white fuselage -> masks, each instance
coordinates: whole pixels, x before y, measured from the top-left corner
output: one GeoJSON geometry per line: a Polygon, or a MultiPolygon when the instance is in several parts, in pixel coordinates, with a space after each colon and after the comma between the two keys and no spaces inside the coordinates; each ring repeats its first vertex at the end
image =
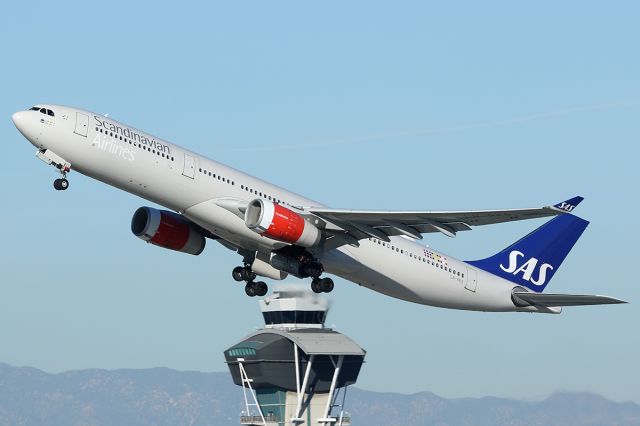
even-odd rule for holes
{"type": "MultiPolygon", "coordinates": [[[[73,170],[176,211],[214,234],[238,247],[267,254],[287,244],[260,235],[249,229],[241,218],[216,204],[216,200],[227,198],[246,200],[261,198],[296,207],[322,207],[320,203],[306,198],[101,115],[78,109],[54,105],[42,105],[56,113],[53,117],[34,111],[22,111],[13,116],[16,125],[26,138],[40,150],[47,148],[70,163],[73,170]]],[[[511,299],[513,283],[428,248],[405,237],[391,237],[388,243],[371,238],[360,241],[360,247],[345,246],[323,253],[321,260],[325,271],[384,294],[416,303],[448,308],[487,311],[533,311],[537,309],[516,307],[511,299]]]]}

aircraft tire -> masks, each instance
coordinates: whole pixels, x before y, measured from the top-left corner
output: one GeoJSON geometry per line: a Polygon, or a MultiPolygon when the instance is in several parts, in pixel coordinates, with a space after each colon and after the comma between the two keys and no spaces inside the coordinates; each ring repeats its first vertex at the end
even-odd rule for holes
{"type": "Polygon", "coordinates": [[[334,283],[332,279],[328,278],[324,278],[320,280],[320,288],[322,292],[326,293],[330,293],[334,288],[334,283]]]}
{"type": "Polygon", "coordinates": [[[238,282],[243,281],[244,281],[244,268],[240,266],[237,267],[232,270],[232,276],[234,280],[238,282]]]}
{"type": "Polygon", "coordinates": [[[251,282],[250,282],[246,284],[245,288],[245,292],[249,297],[253,297],[256,296],[256,287],[255,283],[251,282]]]}
{"type": "Polygon", "coordinates": [[[266,295],[268,291],[268,287],[266,283],[261,281],[255,283],[255,295],[260,297],[266,295]]]}

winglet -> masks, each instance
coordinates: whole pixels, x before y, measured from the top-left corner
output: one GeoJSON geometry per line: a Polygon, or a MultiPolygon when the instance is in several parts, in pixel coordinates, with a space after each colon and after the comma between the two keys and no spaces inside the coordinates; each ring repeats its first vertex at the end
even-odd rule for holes
{"type": "Polygon", "coordinates": [[[577,196],[572,198],[554,205],[553,208],[560,211],[568,213],[572,212],[584,199],[584,198],[580,196],[577,196]]]}

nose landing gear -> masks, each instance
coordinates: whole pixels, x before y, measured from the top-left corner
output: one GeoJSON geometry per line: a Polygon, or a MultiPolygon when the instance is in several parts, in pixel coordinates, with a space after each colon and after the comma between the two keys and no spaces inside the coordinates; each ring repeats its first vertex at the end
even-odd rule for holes
{"type": "Polygon", "coordinates": [[[39,150],[36,154],[36,156],[47,164],[52,165],[57,168],[61,176],[61,178],[54,180],[53,186],[58,191],[62,190],[66,190],[69,186],[69,182],[66,178],[67,173],[71,170],[71,164],[58,155],[49,150],[45,149],[43,150],[39,150]]]}
{"type": "Polygon", "coordinates": [[[69,187],[69,183],[67,179],[63,177],[64,178],[55,179],[53,185],[56,190],[65,190],[69,187]]]}
{"type": "Polygon", "coordinates": [[[245,288],[245,292],[248,296],[252,297],[257,296],[262,296],[266,295],[268,291],[268,287],[266,283],[261,281],[254,281],[257,276],[251,269],[250,265],[246,264],[244,267],[240,266],[233,269],[232,274],[233,279],[238,282],[245,281],[246,283],[245,288]]]}

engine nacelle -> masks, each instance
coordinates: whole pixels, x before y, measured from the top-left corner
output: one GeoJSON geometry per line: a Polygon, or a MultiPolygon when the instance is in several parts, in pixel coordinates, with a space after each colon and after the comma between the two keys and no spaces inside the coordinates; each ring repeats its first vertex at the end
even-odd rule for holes
{"type": "Polygon", "coordinates": [[[173,212],[146,207],[139,207],[132,217],[131,226],[132,233],[141,239],[148,242],[161,247],[194,255],[198,255],[204,250],[206,242],[205,237],[197,229],[192,222],[180,215],[173,212]]]}
{"type": "Polygon", "coordinates": [[[277,240],[304,247],[311,247],[317,245],[320,240],[321,234],[319,229],[294,211],[275,203],[261,199],[255,199],[249,203],[245,212],[245,223],[248,228],[261,235],[277,240]]]}

